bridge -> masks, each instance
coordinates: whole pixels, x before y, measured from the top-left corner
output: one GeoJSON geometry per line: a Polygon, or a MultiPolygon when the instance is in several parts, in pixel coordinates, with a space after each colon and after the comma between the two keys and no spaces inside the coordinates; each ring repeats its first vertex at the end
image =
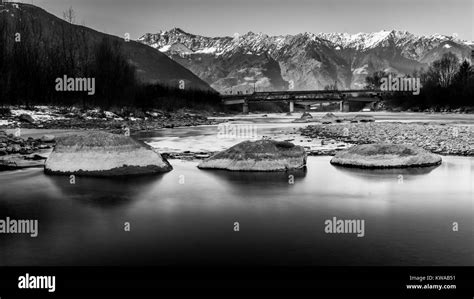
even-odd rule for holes
{"type": "Polygon", "coordinates": [[[249,103],[274,102],[284,102],[289,104],[289,111],[291,114],[294,110],[294,105],[297,104],[304,105],[306,108],[313,104],[325,102],[340,102],[340,112],[349,111],[349,102],[365,102],[368,104],[374,104],[382,99],[382,94],[385,92],[378,90],[314,90],[310,91],[282,91],[260,92],[255,92],[248,94],[222,95],[222,101],[224,105],[228,105],[243,104],[243,113],[249,113],[249,103]]]}

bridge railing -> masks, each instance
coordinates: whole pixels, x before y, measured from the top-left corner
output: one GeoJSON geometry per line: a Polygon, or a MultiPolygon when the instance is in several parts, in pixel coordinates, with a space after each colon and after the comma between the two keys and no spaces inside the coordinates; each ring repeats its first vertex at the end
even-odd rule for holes
{"type": "Polygon", "coordinates": [[[347,97],[380,97],[383,91],[371,89],[364,89],[362,90],[322,90],[300,91],[274,91],[256,92],[249,94],[226,95],[222,95],[223,101],[230,100],[262,101],[292,101],[317,99],[334,100],[343,100],[347,97]]]}

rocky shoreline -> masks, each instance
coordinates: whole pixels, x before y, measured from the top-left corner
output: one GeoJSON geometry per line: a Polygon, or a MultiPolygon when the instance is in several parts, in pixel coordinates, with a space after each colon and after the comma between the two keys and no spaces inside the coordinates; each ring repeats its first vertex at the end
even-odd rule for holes
{"type": "Polygon", "coordinates": [[[36,167],[41,167],[54,146],[55,142],[54,136],[50,135],[45,135],[40,138],[34,138],[30,137],[25,139],[19,136],[15,136],[14,134],[8,134],[4,131],[0,130],[0,170],[8,170],[21,168],[36,167]]]}
{"type": "Polygon", "coordinates": [[[207,112],[196,112],[184,109],[173,112],[166,112],[159,110],[152,110],[145,112],[138,110],[131,112],[124,110],[113,112],[96,109],[88,110],[83,110],[76,108],[67,108],[43,106],[39,106],[29,109],[24,109],[20,107],[0,108],[0,170],[9,170],[30,167],[42,167],[44,162],[51,152],[56,142],[54,135],[45,135],[40,138],[23,137],[23,129],[58,130],[100,130],[117,134],[131,135],[143,131],[152,131],[165,128],[188,127],[203,125],[214,125],[222,121],[208,119],[204,114],[211,114],[207,112]],[[13,134],[7,134],[5,129],[13,129],[13,134]]]}
{"type": "Polygon", "coordinates": [[[30,137],[26,139],[19,136],[15,136],[14,134],[8,134],[4,131],[0,130],[0,157],[13,154],[30,155],[40,150],[49,149],[53,147],[55,142],[54,136],[50,135],[45,135],[40,138],[34,138],[30,137]]]}
{"type": "MultiPolygon", "coordinates": [[[[0,122],[0,168],[4,170],[43,166],[45,160],[51,152],[56,142],[54,135],[61,136],[76,130],[87,133],[91,130],[100,130],[112,133],[127,135],[127,130],[132,135],[142,131],[151,131],[163,128],[186,127],[202,125],[214,125],[228,120],[224,118],[212,119],[184,110],[172,113],[157,111],[148,112],[149,115],[135,115],[121,116],[110,112],[91,110],[84,112],[66,112],[59,108],[39,107],[32,110],[12,109],[6,117],[0,110],[0,122]],[[25,136],[22,129],[39,129],[25,136]],[[55,129],[65,130],[67,132],[56,132],[55,129]],[[2,129],[10,129],[8,134],[2,129]]],[[[311,120],[314,124],[300,128],[276,130],[264,138],[291,142],[304,148],[309,156],[332,156],[355,145],[364,144],[385,143],[417,146],[436,154],[445,155],[474,156],[474,126],[469,125],[425,121],[415,122],[403,122],[377,121],[372,117],[363,114],[364,118],[351,116],[338,117],[330,115],[324,118],[327,122],[317,119],[311,120]]],[[[216,147],[208,150],[162,151],[162,156],[167,159],[196,160],[204,160],[217,153],[216,147]]]]}
{"type": "MultiPolygon", "coordinates": [[[[302,136],[309,138],[316,138],[326,140],[331,143],[341,142],[351,144],[391,143],[417,146],[434,153],[442,155],[474,156],[474,128],[469,126],[423,123],[409,123],[387,122],[373,122],[369,123],[342,123],[319,125],[321,124],[311,125],[303,128],[299,131],[302,136]]],[[[321,153],[317,153],[310,152],[309,155],[317,155],[321,153]]],[[[334,154],[337,150],[333,152],[327,152],[324,154],[334,154]]]]}
{"type": "Polygon", "coordinates": [[[203,125],[209,125],[218,124],[218,121],[209,119],[200,112],[199,113],[182,109],[175,112],[166,112],[159,110],[152,110],[144,112],[140,110],[135,110],[132,112],[122,110],[115,113],[108,111],[102,111],[98,109],[84,110],[73,108],[49,107],[41,106],[26,110],[27,109],[2,108],[0,115],[0,129],[11,129],[20,127],[30,129],[79,129],[83,130],[92,129],[108,131],[114,133],[123,133],[127,128],[130,132],[147,131],[151,131],[164,128],[185,127],[203,125]]]}

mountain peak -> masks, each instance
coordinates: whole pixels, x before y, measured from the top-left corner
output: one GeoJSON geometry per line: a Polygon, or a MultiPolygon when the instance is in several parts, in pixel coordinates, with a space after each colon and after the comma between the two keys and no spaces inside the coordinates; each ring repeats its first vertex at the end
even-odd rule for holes
{"type": "Polygon", "coordinates": [[[185,31],[178,27],[175,27],[171,29],[170,32],[172,32],[185,33],[185,31]]]}
{"type": "Polygon", "coordinates": [[[315,33],[308,32],[291,35],[269,36],[263,33],[248,32],[242,35],[236,34],[232,37],[209,37],[184,33],[178,27],[164,35],[156,34],[143,42],[159,50],[182,64],[217,89],[224,92],[239,87],[245,89],[252,81],[262,88],[278,90],[286,88],[284,82],[290,80],[298,82],[297,89],[313,89],[322,88],[337,81],[342,88],[362,88],[365,83],[365,76],[375,71],[388,69],[398,73],[411,73],[413,69],[425,67],[439,56],[440,51],[457,51],[457,55],[464,57],[471,54],[462,42],[426,36],[417,36],[407,31],[393,30],[382,30],[374,32],[346,33],[315,33]],[[450,47],[441,48],[447,40],[450,47]],[[335,73],[335,69],[344,71],[335,73]],[[224,68],[230,72],[223,72],[224,68]]]}

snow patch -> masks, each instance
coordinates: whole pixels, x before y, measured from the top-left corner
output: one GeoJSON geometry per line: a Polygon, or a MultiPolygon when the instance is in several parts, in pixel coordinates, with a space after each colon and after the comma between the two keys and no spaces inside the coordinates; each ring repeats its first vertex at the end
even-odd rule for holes
{"type": "Polygon", "coordinates": [[[353,72],[353,74],[360,75],[364,74],[368,74],[367,67],[368,69],[368,65],[366,63],[365,65],[359,68],[356,68],[353,72]]]}
{"type": "Polygon", "coordinates": [[[54,120],[65,119],[65,117],[55,115],[55,113],[51,108],[43,106],[36,106],[40,110],[38,111],[34,111],[22,109],[11,109],[11,112],[13,116],[18,116],[22,114],[26,114],[31,116],[35,121],[49,121],[54,120]]]}
{"type": "Polygon", "coordinates": [[[0,120],[0,126],[6,126],[13,123],[14,122],[10,122],[9,120],[0,120]]]}
{"type": "Polygon", "coordinates": [[[115,113],[108,111],[104,111],[105,116],[108,118],[116,118],[118,117],[115,113]]]}
{"type": "Polygon", "coordinates": [[[195,51],[194,53],[205,54],[211,54],[216,53],[217,49],[218,48],[212,47],[207,47],[209,48],[204,48],[200,50],[195,51]]]}
{"type": "Polygon", "coordinates": [[[160,48],[159,49],[160,52],[168,52],[171,47],[171,45],[166,45],[160,48]]]}

